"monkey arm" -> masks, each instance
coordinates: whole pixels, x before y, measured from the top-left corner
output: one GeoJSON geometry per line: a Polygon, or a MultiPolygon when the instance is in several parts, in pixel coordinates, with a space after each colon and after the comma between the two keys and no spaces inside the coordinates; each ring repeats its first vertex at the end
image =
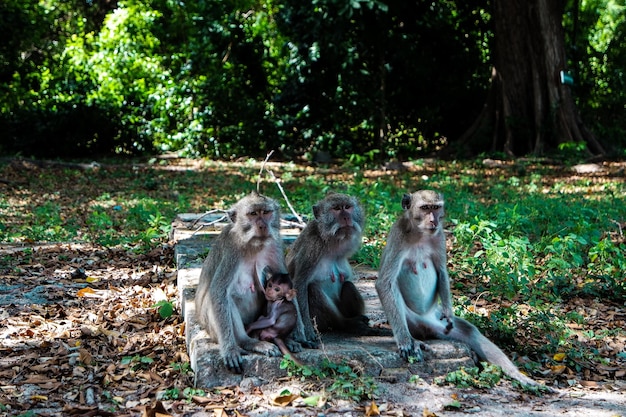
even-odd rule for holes
{"type": "MultiPolygon", "coordinates": [[[[316,348],[320,347],[315,338],[308,339],[306,335],[305,328],[302,311],[299,306],[298,296],[296,292],[296,297],[291,300],[296,310],[296,324],[295,328],[292,332],[292,337],[294,344],[300,344],[305,347],[310,348],[316,348]]],[[[301,351],[296,348],[290,345],[290,350],[295,351],[301,351]]]]}
{"type": "Polygon", "coordinates": [[[298,322],[293,335],[294,339],[306,346],[317,347],[316,335],[310,315],[309,302],[309,293],[308,288],[314,272],[314,267],[319,263],[320,253],[319,249],[322,245],[317,238],[305,229],[302,233],[300,238],[295,242],[287,256],[287,266],[296,291],[296,298],[293,300],[298,311],[298,322]],[[301,242],[308,241],[312,243],[310,248],[305,247],[301,242]]]}
{"type": "Polygon", "coordinates": [[[296,329],[297,333],[301,332],[303,334],[306,341],[315,341],[315,335],[313,323],[310,316],[309,304],[308,299],[309,295],[308,290],[308,281],[309,277],[307,276],[300,275],[301,279],[294,281],[294,286],[296,290],[296,297],[295,301],[298,309],[300,318],[298,325],[303,327],[300,329],[296,329]]]}
{"type": "Polygon", "coordinates": [[[406,359],[410,356],[421,357],[421,353],[416,345],[412,336],[411,336],[407,320],[407,307],[400,286],[402,285],[401,268],[403,260],[399,250],[385,250],[381,262],[379,276],[375,285],[380,300],[388,321],[391,327],[396,341],[402,357],[406,359]]]}
{"type": "Polygon", "coordinates": [[[446,319],[448,322],[446,329],[447,334],[453,326],[452,321],[453,316],[454,316],[452,303],[450,285],[450,279],[447,270],[445,239],[442,233],[433,244],[437,246],[438,250],[433,255],[432,260],[436,270],[437,278],[437,294],[439,295],[441,306],[441,315],[440,319],[446,319]]]}
{"type": "Polygon", "coordinates": [[[437,290],[440,300],[442,308],[442,318],[452,319],[453,314],[452,303],[450,287],[450,280],[447,272],[444,268],[443,270],[437,269],[437,290]]]}
{"type": "Polygon", "coordinates": [[[257,320],[253,323],[248,326],[246,330],[248,334],[252,331],[257,330],[264,329],[275,325],[277,317],[276,318],[274,314],[270,316],[262,316],[257,320]]]}

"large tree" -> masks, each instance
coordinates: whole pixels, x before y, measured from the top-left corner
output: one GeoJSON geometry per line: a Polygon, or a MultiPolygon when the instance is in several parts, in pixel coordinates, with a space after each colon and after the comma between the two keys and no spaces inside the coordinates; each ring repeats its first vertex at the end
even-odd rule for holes
{"type": "Polygon", "coordinates": [[[568,71],[562,22],[565,0],[493,0],[494,40],[492,83],[488,100],[475,122],[461,138],[461,142],[489,137],[491,150],[499,150],[511,155],[540,154],[563,143],[585,143],[590,152],[598,155],[606,152],[594,136],[584,125],[573,100],[570,85],[562,83],[561,72],[568,71]]]}

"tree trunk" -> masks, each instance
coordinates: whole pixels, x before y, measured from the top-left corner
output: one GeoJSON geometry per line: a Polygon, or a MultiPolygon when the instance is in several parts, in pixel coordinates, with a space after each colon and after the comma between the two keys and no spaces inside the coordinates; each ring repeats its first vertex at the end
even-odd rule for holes
{"type": "Polygon", "coordinates": [[[585,128],[577,111],[569,86],[561,83],[560,71],[567,71],[566,65],[563,28],[561,24],[564,4],[562,0],[494,0],[493,16],[495,27],[494,64],[490,97],[478,119],[461,138],[464,143],[472,139],[481,127],[490,126],[493,130],[492,150],[501,150],[512,156],[542,153],[546,150],[556,148],[560,143],[573,142],[585,142],[591,152],[603,154],[604,150],[590,131],[585,128]]]}

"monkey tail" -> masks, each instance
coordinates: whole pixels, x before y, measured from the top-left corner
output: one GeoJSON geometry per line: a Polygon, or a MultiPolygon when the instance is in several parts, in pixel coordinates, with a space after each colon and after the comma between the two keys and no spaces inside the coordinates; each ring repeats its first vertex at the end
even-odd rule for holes
{"type": "Polygon", "coordinates": [[[285,343],[281,338],[278,337],[273,339],[273,342],[279,347],[280,351],[290,359],[296,364],[301,367],[305,365],[297,359],[297,357],[292,354],[289,350],[285,343]]]}
{"type": "Polygon", "coordinates": [[[505,374],[525,385],[536,386],[541,384],[520,372],[513,362],[505,355],[503,351],[480,332],[475,326],[460,318],[454,317],[454,327],[448,331],[450,334],[451,338],[459,340],[469,345],[472,350],[477,354],[480,359],[491,363],[500,366],[505,374]]]}

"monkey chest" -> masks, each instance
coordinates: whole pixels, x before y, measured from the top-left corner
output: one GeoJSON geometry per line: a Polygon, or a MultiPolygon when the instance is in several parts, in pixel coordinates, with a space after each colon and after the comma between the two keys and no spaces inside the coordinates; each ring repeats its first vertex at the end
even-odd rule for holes
{"type": "Polygon", "coordinates": [[[317,269],[314,279],[311,281],[316,285],[318,285],[324,289],[326,294],[339,293],[344,282],[351,279],[352,275],[352,270],[347,260],[341,259],[328,259],[319,263],[317,269]]]}
{"type": "Polygon", "coordinates": [[[248,323],[254,320],[262,310],[262,307],[265,303],[265,299],[263,294],[261,278],[262,271],[257,271],[255,263],[243,263],[235,272],[232,279],[229,293],[233,301],[238,307],[244,323],[248,323]]]}
{"type": "Polygon", "coordinates": [[[420,252],[414,251],[406,254],[402,261],[398,278],[398,284],[404,300],[409,308],[419,314],[425,314],[431,309],[436,302],[437,292],[437,274],[436,269],[430,257],[420,252]]]}

